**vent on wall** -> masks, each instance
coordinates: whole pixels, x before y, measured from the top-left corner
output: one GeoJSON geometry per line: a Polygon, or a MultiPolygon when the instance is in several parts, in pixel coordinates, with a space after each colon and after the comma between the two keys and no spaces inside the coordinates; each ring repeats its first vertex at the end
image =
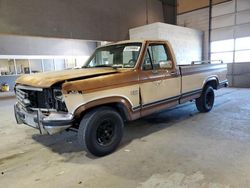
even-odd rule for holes
{"type": "Polygon", "coordinates": [[[160,0],[162,3],[163,12],[164,20],[165,23],[172,24],[176,25],[177,21],[177,0],[160,0]]]}

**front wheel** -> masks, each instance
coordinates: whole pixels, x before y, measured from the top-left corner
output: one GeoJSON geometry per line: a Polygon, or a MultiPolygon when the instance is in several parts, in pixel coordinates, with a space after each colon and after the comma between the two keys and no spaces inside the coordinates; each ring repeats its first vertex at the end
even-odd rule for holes
{"type": "Polygon", "coordinates": [[[80,145],[88,152],[96,156],[104,156],[113,152],[118,146],[122,138],[123,134],[123,121],[121,117],[118,112],[117,112],[111,108],[106,107],[102,107],[89,112],[82,118],[78,131],[78,140],[80,145]]]}
{"type": "Polygon", "coordinates": [[[200,97],[196,99],[196,106],[198,110],[198,111],[202,112],[202,113],[211,111],[213,107],[214,103],[214,97],[215,99],[214,91],[212,87],[208,85],[208,86],[205,87],[200,97]]]}

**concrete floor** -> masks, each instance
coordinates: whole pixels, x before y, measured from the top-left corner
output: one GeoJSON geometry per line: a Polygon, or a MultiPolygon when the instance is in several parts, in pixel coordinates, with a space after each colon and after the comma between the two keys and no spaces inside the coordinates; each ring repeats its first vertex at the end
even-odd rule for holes
{"type": "Polygon", "coordinates": [[[246,188],[250,187],[250,89],[223,89],[218,91],[214,109],[210,113],[204,114],[198,113],[193,102],[131,123],[125,129],[125,136],[119,149],[111,155],[101,158],[96,158],[87,154],[78,147],[75,133],[66,132],[52,136],[40,136],[36,130],[15,123],[12,106],[15,101],[14,99],[0,100],[0,116],[1,120],[0,129],[0,187],[6,187],[77,187],[122,187],[127,188],[131,187],[162,188],[170,187],[213,188],[235,187],[246,188]]]}

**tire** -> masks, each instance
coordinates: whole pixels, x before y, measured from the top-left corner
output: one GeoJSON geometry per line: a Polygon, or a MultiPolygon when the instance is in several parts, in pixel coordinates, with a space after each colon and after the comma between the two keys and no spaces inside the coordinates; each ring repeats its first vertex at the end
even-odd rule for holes
{"type": "Polygon", "coordinates": [[[86,151],[94,155],[99,157],[107,155],[111,153],[116,150],[119,145],[123,135],[123,128],[124,124],[120,114],[111,108],[105,107],[100,108],[96,109],[85,114],[80,123],[78,131],[78,141],[81,147],[86,151]]]}
{"type": "Polygon", "coordinates": [[[198,110],[198,111],[203,113],[211,111],[213,107],[214,103],[214,99],[215,97],[213,88],[209,85],[207,85],[203,90],[203,91],[200,97],[196,99],[196,106],[198,110]]]}

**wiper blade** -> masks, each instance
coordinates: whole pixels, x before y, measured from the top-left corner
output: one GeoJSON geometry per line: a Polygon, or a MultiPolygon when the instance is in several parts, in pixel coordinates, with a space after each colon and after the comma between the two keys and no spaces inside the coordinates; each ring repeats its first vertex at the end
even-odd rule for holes
{"type": "Polygon", "coordinates": [[[113,68],[113,69],[117,69],[118,67],[113,66],[109,65],[97,65],[92,68],[106,67],[113,68]]]}
{"type": "Polygon", "coordinates": [[[95,65],[97,66],[93,66],[96,67],[113,67],[109,65],[95,65]]]}
{"type": "Polygon", "coordinates": [[[117,69],[115,67],[106,65],[97,65],[95,66],[82,66],[83,70],[85,68],[96,68],[107,67],[117,69]]]}
{"type": "Polygon", "coordinates": [[[114,66],[108,65],[98,65],[94,66],[82,66],[82,68],[97,68],[106,67],[115,69],[119,68],[123,68],[122,67],[120,64],[119,66],[113,65],[114,66]]]}

